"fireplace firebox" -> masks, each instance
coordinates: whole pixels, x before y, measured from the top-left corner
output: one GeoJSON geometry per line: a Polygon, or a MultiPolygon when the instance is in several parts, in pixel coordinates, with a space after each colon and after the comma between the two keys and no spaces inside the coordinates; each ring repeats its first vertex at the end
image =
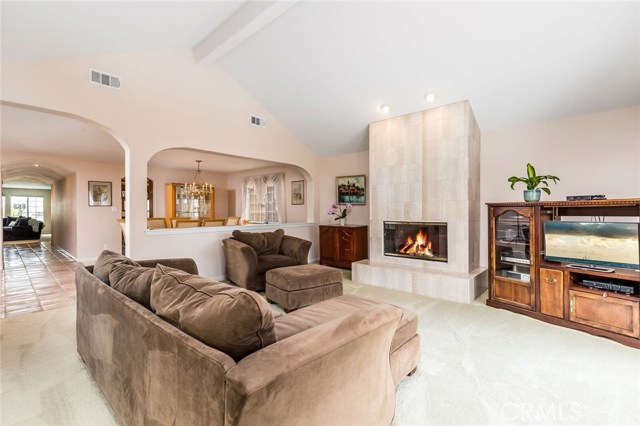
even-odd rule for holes
{"type": "Polygon", "coordinates": [[[412,222],[386,221],[383,223],[384,231],[384,255],[388,256],[401,257],[420,260],[446,262],[448,261],[447,238],[447,224],[439,222],[412,222]]]}

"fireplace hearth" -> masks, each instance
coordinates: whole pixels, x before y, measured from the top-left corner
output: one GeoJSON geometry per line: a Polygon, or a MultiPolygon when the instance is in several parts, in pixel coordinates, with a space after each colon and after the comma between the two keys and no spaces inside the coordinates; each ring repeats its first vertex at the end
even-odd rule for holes
{"type": "Polygon", "coordinates": [[[411,222],[383,221],[384,241],[384,256],[390,256],[429,261],[448,262],[447,235],[447,224],[439,222],[411,222]]]}

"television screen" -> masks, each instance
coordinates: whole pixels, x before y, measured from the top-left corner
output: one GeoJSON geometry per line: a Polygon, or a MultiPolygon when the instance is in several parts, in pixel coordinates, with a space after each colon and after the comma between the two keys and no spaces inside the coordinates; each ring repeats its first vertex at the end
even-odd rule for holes
{"type": "Polygon", "coordinates": [[[588,265],[595,265],[637,269],[640,268],[640,242],[639,235],[640,223],[598,222],[544,221],[545,259],[550,261],[573,262],[588,265]]]}

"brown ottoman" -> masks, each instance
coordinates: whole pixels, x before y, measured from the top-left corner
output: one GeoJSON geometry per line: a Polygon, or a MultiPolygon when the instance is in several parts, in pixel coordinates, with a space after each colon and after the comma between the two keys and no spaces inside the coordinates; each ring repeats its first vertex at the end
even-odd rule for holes
{"type": "Polygon", "coordinates": [[[287,312],[338,296],[343,294],[342,279],[342,272],[335,268],[314,264],[306,264],[294,266],[278,268],[267,271],[265,276],[266,280],[265,289],[267,299],[280,305],[287,312]]]}

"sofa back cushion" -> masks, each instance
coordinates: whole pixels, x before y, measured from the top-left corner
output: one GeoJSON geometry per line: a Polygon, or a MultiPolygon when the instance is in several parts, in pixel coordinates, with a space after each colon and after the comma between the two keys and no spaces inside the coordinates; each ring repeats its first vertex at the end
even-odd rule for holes
{"type": "Polygon", "coordinates": [[[15,226],[24,226],[28,225],[28,221],[30,218],[21,217],[16,221],[15,226]]]}
{"type": "Polygon", "coordinates": [[[267,302],[254,292],[167,267],[159,264],[156,268],[151,287],[151,308],[160,316],[175,325],[183,331],[212,347],[224,352],[237,361],[258,350],[276,342],[273,314],[267,302]]]}
{"type": "Polygon", "coordinates": [[[110,268],[109,279],[111,287],[135,301],[146,307],[147,309],[151,309],[150,298],[151,288],[151,284],[154,276],[155,268],[131,265],[124,263],[116,263],[110,268]]]}
{"type": "Polygon", "coordinates": [[[272,232],[264,232],[260,233],[250,232],[243,232],[239,230],[234,230],[232,234],[235,239],[250,246],[256,251],[257,255],[266,255],[277,254],[280,248],[281,243],[284,236],[284,232],[281,228],[272,232]]]}
{"type": "Polygon", "coordinates": [[[97,257],[95,265],[94,263],[93,273],[96,277],[105,283],[110,285],[109,274],[112,266],[116,264],[124,264],[140,266],[138,263],[121,254],[107,250],[105,250],[97,257]]]}

